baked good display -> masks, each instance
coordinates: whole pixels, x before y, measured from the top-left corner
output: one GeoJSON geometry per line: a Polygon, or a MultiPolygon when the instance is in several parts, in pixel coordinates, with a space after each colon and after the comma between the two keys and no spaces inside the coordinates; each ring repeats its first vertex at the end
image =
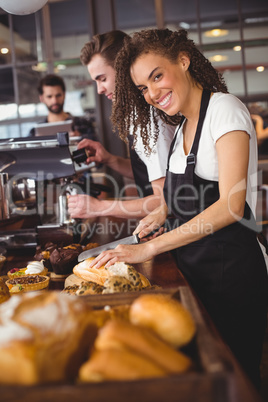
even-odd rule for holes
{"type": "Polygon", "coordinates": [[[29,275],[47,275],[48,271],[48,270],[44,265],[44,260],[40,260],[42,261],[32,261],[27,264],[27,267],[23,268],[14,268],[10,270],[7,274],[10,279],[29,275]]]}
{"type": "Polygon", "coordinates": [[[141,378],[146,378],[161,377],[174,374],[180,374],[190,369],[192,365],[191,358],[176,350],[157,336],[151,329],[140,327],[124,320],[109,320],[100,331],[94,345],[94,351],[90,359],[82,365],[79,371],[79,380],[86,382],[109,380],[133,380],[141,378]]]}
{"type": "Polygon", "coordinates": [[[144,294],[135,300],[131,305],[129,314],[131,322],[136,325],[139,325],[150,328],[156,332],[160,337],[175,347],[182,347],[191,341],[195,334],[196,330],[195,324],[191,315],[180,302],[172,298],[168,295],[160,294],[144,294]]]}
{"type": "Polygon", "coordinates": [[[81,298],[72,298],[67,295],[56,292],[50,292],[27,293],[16,295],[6,302],[0,305],[0,384],[30,385],[44,383],[73,381],[76,377],[79,368],[88,355],[97,333],[97,327],[90,313],[90,309],[81,298]]]}
{"type": "Polygon", "coordinates": [[[145,276],[140,273],[132,266],[123,262],[118,262],[107,268],[103,266],[99,268],[89,267],[89,266],[94,259],[94,257],[85,260],[78,264],[73,268],[73,272],[76,276],[81,278],[87,281],[95,282],[102,286],[107,287],[108,291],[104,290],[104,293],[113,293],[112,290],[113,288],[117,293],[119,286],[119,277],[121,278],[120,281],[122,289],[126,290],[127,286],[132,291],[137,291],[145,288],[149,288],[151,285],[149,281],[145,276]],[[114,279],[110,279],[114,276],[118,277],[117,278],[117,283],[114,279]],[[113,286],[117,284],[118,281],[118,286],[113,286]]]}
{"type": "Polygon", "coordinates": [[[50,278],[48,276],[38,275],[25,275],[27,276],[15,277],[6,281],[6,285],[8,286],[9,291],[11,294],[24,292],[33,291],[44,289],[48,287],[50,278]]]}
{"type": "Polygon", "coordinates": [[[9,290],[7,286],[2,278],[0,278],[0,304],[6,301],[10,298],[10,295],[9,290]]]}

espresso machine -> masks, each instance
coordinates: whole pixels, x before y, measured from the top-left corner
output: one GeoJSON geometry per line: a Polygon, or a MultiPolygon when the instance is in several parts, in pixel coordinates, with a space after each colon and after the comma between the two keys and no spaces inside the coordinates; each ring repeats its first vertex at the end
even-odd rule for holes
{"type": "Polygon", "coordinates": [[[87,165],[83,163],[87,158],[86,149],[76,150],[77,138],[69,138],[67,131],[48,137],[32,137],[2,140],[0,144],[0,246],[7,248],[34,247],[38,244],[42,243],[42,239],[46,234],[51,233],[50,240],[55,233],[62,233],[62,242],[77,242],[81,241],[81,235],[77,229],[79,221],[69,218],[67,208],[67,198],[68,194],[86,193],[96,197],[103,191],[109,190],[93,183],[90,173],[96,169],[95,164],[87,165]]]}

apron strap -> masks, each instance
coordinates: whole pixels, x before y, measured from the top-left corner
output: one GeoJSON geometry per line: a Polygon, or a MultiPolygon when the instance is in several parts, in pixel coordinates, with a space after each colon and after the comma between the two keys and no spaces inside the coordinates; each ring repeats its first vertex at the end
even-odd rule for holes
{"type": "Polygon", "coordinates": [[[190,152],[188,156],[187,157],[187,165],[191,165],[195,166],[196,162],[196,157],[198,149],[200,139],[204,120],[209,102],[211,92],[208,90],[204,89],[202,94],[200,110],[199,114],[199,118],[197,127],[193,144],[190,152]]]}
{"type": "Polygon", "coordinates": [[[167,170],[169,170],[169,168],[170,158],[174,147],[175,141],[176,141],[178,132],[183,123],[183,121],[186,119],[184,118],[186,117],[182,116],[180,123],[175,132],[175,134],[171,143],[168,156],[167,165],[167,170]]]}

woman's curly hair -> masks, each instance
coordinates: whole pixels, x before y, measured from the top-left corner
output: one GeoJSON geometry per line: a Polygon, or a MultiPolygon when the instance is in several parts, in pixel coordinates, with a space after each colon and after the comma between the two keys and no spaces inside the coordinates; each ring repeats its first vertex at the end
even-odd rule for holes
{"type": "Polygon", "coordinates": [[[157,121],[159,117],[167,124],[176,125],[180,124],[181,116],[179,113],[173,116],[169,116],[164,112],[148,104],[140,91],[134,84],[131,78],[130,68],[140,55],[147,53],[152,52],[168,58],[170,62],[177,63],[178,56],[180,52],[186,53],[190,60],[190,64],[188,70],[195,84],[198,84],[204,88],[214,92],[219,92],[228,93],[227,87],[222,76],[211,64],[198,49],[192,40],[188,38],[186,30],[173,31],[166,29],[149,29],[134,33],[132,37],[126,37],[123,46],[117,56],[115,64],[116,76],[115,90],[111,118],[114,129],[118,128],[118,133],[121,139],[127,142],[127,136],[130,130],[133,129],[134,137],[134,146],[136,142],[135,132],[139,126],[144,147],[147,154],[151,153],[153,147],[157,140],[159,132],[157,121]],[[151,118],[156,126],[154,134],[150,133],[151,129],[151,118]]]}

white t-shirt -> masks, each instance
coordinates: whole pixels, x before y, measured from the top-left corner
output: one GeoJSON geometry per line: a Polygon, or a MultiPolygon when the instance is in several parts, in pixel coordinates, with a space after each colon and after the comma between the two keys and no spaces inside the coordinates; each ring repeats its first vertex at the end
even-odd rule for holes
{"type": "MultiPolygon", "coordinates": [[[[176,127],[168,125],[164,123],[159,119],[159,136],[157,142],[154,147],[152,152],[148,157],[145,153],[140,132],[137,132],[137,141],[135,146],[135,150],[140,158],[145,164],[147,168],[149,180],[151,182],[158,179],[166,176],[166,172],[168,155],[171,143],[175,133],[176,127]]],[[[151,122],[152,130],[153,132],[154,126],[153,121],[151,122]]],[[[151,145],[153,145],[153,141],[152,139],[151,145]]]]}
{"type": "MultiPolygon", "coordinates": [[[[218,159],[215,144],[220,137],[229,132],[239,130],[247,132],[250,137],[250,148],[246,200],[252,211],[255,217],[257,197],[257,166],[258,162],[257,147],[257,140],[255,130],[248,110],[244,104],[237,98],[230,94],[214,93],[210,100],[203,126],[197,154],[195,172],[201,178],[208,180],[218,181],[218,159]]],[[[186,156],[184,152],[183,143],[183,124],[177,135],[177,137],[170,160],[170,165],[169,170],[174,173],[184,173],[186,166],[186,156]]]]}

